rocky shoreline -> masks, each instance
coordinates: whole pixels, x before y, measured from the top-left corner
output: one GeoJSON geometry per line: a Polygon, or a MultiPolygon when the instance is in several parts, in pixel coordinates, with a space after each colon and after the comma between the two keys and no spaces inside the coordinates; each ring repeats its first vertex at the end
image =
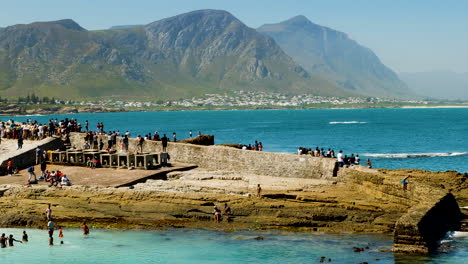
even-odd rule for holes
{"type": "MultiPolygon", "coordinates": [[[[132,108],[110,107],[102,105],[88,106],[50,106],[38,108],[28,108],[23,105],[13,104],[7,105],[0,105],[0,116],[6,116],[37,115],[67,114],[74,113],[95,113],[118,112],[124,112],[155,111],[176,111],[199,110],[270,110],[293,109],[329,109],[328,107],[324,108],[319,106],[315,107],[306,107],[292,108],[268,106],[238,107],[200,107],[192,109],[165,107],[156,109],[140,108],[136,107],[132,108]]],[[[468,106],[455,105],[453,106],[449,105],[433,106],[374,106],[376,107],[368,106],[344,107],[337,106],[330,109],[355,109],[378,108],[467,108],[468,106]]]]}
{"type": "MultiPolygon", "coordinates": [[[[94,227],[105,228],[155,229],[171,227],[180,228],[197,228],[227,230],[258,229],[278,229],[294,231],[319,232],[386,233],[392,233],[396,222],[409,208],[417,203],[404,195],[397,195],[384,197],[363,192],[353,179],[342,183],[313,179],[277,178],[255,175],[243,175],[233,172],[196,169],[184,172],[176,172],[169,174],[167,180],[149,180],[132,188],[108,188],[93,186],[75,186],[56,189],[41,185],[30,187],[25,187],[18,185],[5,185],[0,187],[0,227],[30,227],[45,228],[45,209],[50,202],[52,206],[56,223],[67,227],[79,227],[85,220],[94,227]],[[222,209],[225,203],[229,204],[233,213],[230,217],[225,216],[220,223],[213,222],[213,205],[222,209]],[[255,196],[255,187],[257,182],[262,182],[262,198],[255,196]]],[[[440,177],[447,179],[443,188],[450,188],[461,205],[466,205],[468,200],[466,175],[451,172],[439,174],[413,170],[415,177],[414,185],[420,182],[435,184],[440,177]]],[[[401,171],[397,175],[395,171],[380,170],[378,174],[397,182],[401,171]]]]}

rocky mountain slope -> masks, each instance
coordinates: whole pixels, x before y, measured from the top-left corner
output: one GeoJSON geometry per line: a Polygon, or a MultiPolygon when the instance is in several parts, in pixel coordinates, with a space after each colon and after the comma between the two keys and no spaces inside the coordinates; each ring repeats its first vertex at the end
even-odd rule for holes
{"type": "Polygon", "coordinates": [[[260,27],[258,31],[274,38],[283,50],[310,73],[322,76],[348,91],[370,96],[402,96],[410,93],[406,86],[391,69],[382,64],[378,57],[369,49],[360,45],[346,34],[329,28],[318,25],[313,23],[303,16],[298,16],[277,24],[267,24],[260,27]]]}
{"type": "Polygon", "coordinates": [[[144,26],[139,26],[114,30],[87,31],[72,20],[64,20],[11,26],[0,30],[0,89],[3,96],[23,96],[31,92],[41,96],[51,96],[61,98],[113,97],[124,98],[173,98],[188,97],[208,93],[221,93],[233,90],[249,90],[294,93],[308,93],[324,95],[334,95],[345,94],[337,86],[314,74],[310,74],[286,55],[273,39],[250,28],[226,11],[210,10],[200,10],[157,21],[144,26]]]}

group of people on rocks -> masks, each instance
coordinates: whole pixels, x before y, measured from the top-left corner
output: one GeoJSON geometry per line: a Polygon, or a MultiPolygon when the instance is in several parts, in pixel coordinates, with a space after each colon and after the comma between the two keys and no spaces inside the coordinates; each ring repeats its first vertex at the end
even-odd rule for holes
{"type": "Polygon", "coordinates": [[[236,147],[243,150],[250,150],[259,151],[263,151],[263,143],[256,140],[255,140],[254,144],[247,144],[249,145],[244,144],[240,144],[236,147]]]}
{"type": "MultiPolygon", "coordinates": [[[[342,167],[346,165],[349,166],[356,165],[360,165],[361,160],[358,154],[355,156],[353,152],[350,156],[345,155],[342,150],[340,150],[337,156],[337,162],[340,167],[342,167]]],[[[367,159],[366,165],[368,168],[372,168],[372,164],[370,159],[367,159]]]]}
{"type": "Polygon", "coordinates": [[[70,186],[72,185],[70,179],[63,173],[59,170],[50,172],[46,169],[47,163],[46,165],[46,161],[43,161],[40,166],[41,170],[41,175],[38,180],[34,171],[34,166],[30,166],[27,170],[29,174],[28,181],[26,184],[28,186],[32,184],[38,184],[40,180],[47,182],[49,187],[55,187],[70,186]]]}
{"type": "MultiPolygon", "coordinates": [[[[302,147],[299,147],[297,151],[298,155],[310,155],[316,157],[336,158],[339,167],[356,165],[360,165],[361,159],[358,154],[351,153],[350,156],[343,154],[343,150],[340,150],[337,155],[334,150],[329,148],[325,152],[325,149],[317,147],[315,149],[302,147]]],[[[366,165],[368,168],[372,168],[372,163],[370,159],[367,159],[366,165]]]]}
{"type": "MultiPolygon", "coordinates": [[[[213,218],[214,222],[218,222],[222,221],[222,213],[220,209],[215,205],[214,204],[213,214],[213,218]]],[[[229,221],[229,217],[233,214],[232,213],[230,206],[226,203],[224,205],[224,214],[226,217],[227,221],[229,221]]]]}
{"type": "Polygon", "coordinates": [[[318,145],[315,149],[302,147],[299,147],[297,151],[298,155],[310,155],[316,157],[323,157],[334,158],[335,156],[335,151],[332,149],[328,148],[328,150],[323,149],[325,148],[319,148],[318,145]]]}

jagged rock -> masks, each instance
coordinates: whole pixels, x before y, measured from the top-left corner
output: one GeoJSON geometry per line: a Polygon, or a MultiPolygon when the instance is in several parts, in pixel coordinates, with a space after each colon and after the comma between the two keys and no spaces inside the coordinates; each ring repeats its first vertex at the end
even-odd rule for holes
{"type": "Polygon", "coordinates": [[[214,145],[214,135],[200,135],[198,136],[193,138],[185,139],[178,142],[183,143],[184,143],[200,145],[206,145],[206,146],[210,145],[214,145]]]}

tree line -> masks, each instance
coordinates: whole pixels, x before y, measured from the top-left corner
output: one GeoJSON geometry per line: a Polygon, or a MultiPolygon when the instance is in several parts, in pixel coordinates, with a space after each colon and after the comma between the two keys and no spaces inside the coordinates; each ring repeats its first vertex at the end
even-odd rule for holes
{"type": "Polygon", "coordinates": [[[36,96],[34,93],[30,95],[29,94],[25,97],[19,96],[15,101],[14,99],[2,98],[0,95],[0,103],[9,103],[28,104],[73,104],[74,102],[70,100],[71,101],[66,102],[62,100],[57,99],[53,97],[44,96],[42,97],[36,96]]]}

